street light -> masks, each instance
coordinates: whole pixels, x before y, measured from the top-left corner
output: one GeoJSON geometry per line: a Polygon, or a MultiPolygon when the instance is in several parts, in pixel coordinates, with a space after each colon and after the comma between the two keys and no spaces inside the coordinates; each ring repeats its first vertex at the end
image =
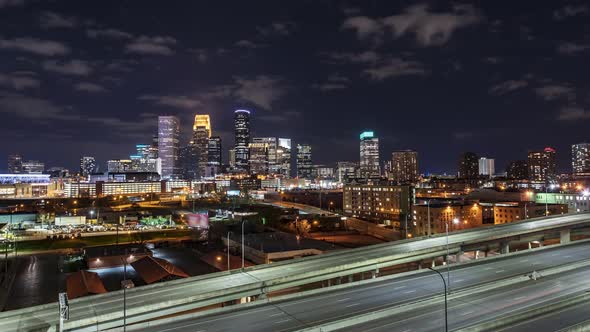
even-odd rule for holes
{"type": "MultiPolygon", "coordinates": [[[[451,286],[450,277],[449,257],[449,225],[448,220],[445,224],[446,234],[446,248],[447,254],[446,258],[447,274],[447,280],[449,292],[450,292],[450,284],[451,286]]],[[[452,223],[456,225],[460,223],[458,218],[454,218],[452,223]]]]}
{"type": "Polygon", "coordinates": [[[244,242],[244,224],[246,220],[242,220],[241,226],[242,236],[242,271],[244,268],[244,259],[245,255],[244,242]]]}
{"type": "Polygon", "coordinates": [[[448,328],[447,301],[447,285],[444,278],[440,272],[430,267],[427,268],[441,276],[440,277],[443,283],[444,287],[444,297],[445,307],[444,305],[445,311],[445,332],[448,332],[448,328]]]}
{"type": "Polygon", "coordinates": [[[427,200],[427,212],[428,230],[428,237],[430,237],[431,233],[431,229],[430,212],[430,200],[431,199],[427,200]]]}
{"type": "Polygon", "coordinates": [[[227,269],[229,272],[230,268],[230,237],[231,231],[228,231],[227,236],[227,269]]]}

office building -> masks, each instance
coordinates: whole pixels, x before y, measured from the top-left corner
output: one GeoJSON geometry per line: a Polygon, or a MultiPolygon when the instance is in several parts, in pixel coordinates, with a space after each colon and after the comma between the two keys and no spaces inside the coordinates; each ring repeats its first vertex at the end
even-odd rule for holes
{"type": "Polygon", "coordinates": [[[161,160],[161,175],[165,180],[179,175],[179,150],[180,124],[179,119],[175,116],[159,116],[158,121],[158,155],[161,160]]]}
{"type": "Polygon", "coordinates": [[[335,178],[335,172],[334,167],[330,167],[323,165],[314,165],[313,170],[313,176],[318,179],[326,180],[335,178]]]}
{"type": "Polygon", "coordinates": [[[430,234],[438,234],[445,233],[447,225],[450,232],[465,229],[479,227],[483,224],[483,217],[482,206],[476,203],[460,202],[432,202],[429,204],[424,203],[416,204],[413,208],[413,222],[414,232],[413,236],[425,236],[429,234],[430,227],[430,234]]]}
{"type": "Polygon", "coordinates": [[[358,168],[358,163],[354,162],[351,162],[343,161],[341,162],[337,162],[337,170],[336,168],[337,178],[338,182],[342,183],[346,183],[355,178],[358,168]]]}
{"type": "Polygon", "coordinates": [[[217,136],[213,136],[208,139],[207,148],[207,164],[211,166],[216,166],[220,167],[222,163],[222,148],[221,137],[217,136]]]}
{"type": "Polygon", "coordinates": [[[413,202],[414,192],[413,187],[405,185],[398,186],[375,184],[350,184],[343,187],[343,204],[344,212],[350,216],[382,221],[385,220],[396,221],[405,220],[405,216],[409,216],[413,202]]]}
{"type": "Polygon", "coordinates": [[[467,152],[462,154],[459,160],[458,173],[458,177],[462,179],[477,179],[479,176],[479,162],[478,158],[476,154],[471,152],[467,152]]]}
{"type": "Polygon", "coordinates": [[[546,183],[554,181],[556,176],[556,150],[550,147],[548,147],[540,151],[530,151],[528,154],[528,159],[529,179],[534,182],[542,183],[546,184],[546,183]]]}
{"type": "Polygon", "coordinates": [[[11,174],[16,174],[23,173],[23,169],[22,165],[23,159],[22,161],[22,156],[17,154],[13,154],[8,156],[8,173],[11,174]]]}
{"type": "Polygon", "coordinates": [[[195,117],[195,121],[193,127],[193,134],[192,143],[194,146],[197,157],[198,177],[201,178],[205,176],[208,159],[208,141],[211,136],[211,128],[210,119],[209,115],[196,114],[195,117]]]}
{"type": "Polygon", "coordinates": [[[276,158],[277,140],[273,137],[254,137],[249,145],[249,151],[250,157],[249,161],[250,173],[257,174],[267,175],[271,166],[274,168],[276,164],[276,158]]]}
{"type": "Polygon", "coordinates": [[[248,164],[250,158],[249,154],[250,132],[250,111],[246,110],[236,110],[234,114],[235,138],[235,163],[234,167],[238,170],[244,172],[248,172],[249,170],[248,164]]]}
{"type": "Polygon", "coordinates": [[[379,145],[379,140],[374,135],[374,131],[366,131],[360,134],[360,176],[365,179],[370,178],[376,178],[380,177],[379,145]]]}
{"type": "Polygon", "coordinates": [[[527,162],[523,160],[518,160],[510,162],[506,170],[507,174],[507,178],[513,180],[527,180],[529,179],[527,162]]]}
{"type": "Polygon", "coordinates": [[[149,152],[149,158],[152,159],[156,159],[160,156],[158,156],[158,151],[159,139],[158,135],[154,135],[152,138],[152,141],[150,145],[149,152]]]}
{"type": "Polygon", "coordinates": [[[182,179],[187,180],[195,180],[201,178],[199,159],[199,150],[195,144],[189,144],[180,148],[179,156],[180,174],[182,179]]]}
{"type": "Polygon", "coordinates": [[[90,156],[82,156],[80,160],[80,175],[84,177],[88,177],[91,174],[95,172],[96,168],[96,162],[94,157],[90,156]]]}
{"type": "Polygon", "coordinates": [[[312,150],[311,145],[307,144],[297,144],[297,177],[303,179],[312,179],[313,175],[312,174],[313,170],[312,157],[312,150]]]}
{"type": "Polygon", "coordinates": [[[42,162],[35,160],[28,160],[22,162],[22,173],[29,174],[42,174],[45,170],[45,164],[42,162]]]}
{"type": "Polygon", "coordinates": [[[389,179],[393,181],[398,184],[412,184],[417,183],[418,179],[418,155],[416,151],[408,150],[404,150],[402,151],[394,151],[392,154],[391,166],[389,171],[390,173],[389,179]]]}
{"type": "Polygon", "coordinates": [[[149,144],[136,144],[136,152],[129,157],[132,162],[131,169],[128,171],[136,172],[140,172],[161,173],[161,166],[160,161],[157,157],[157,151],[154,152],[153,145],[149,144]]]}
{"type": "Polygon", "coordinates": [[[487,177],[492,177],[495,173],[495,160],[493,159],[487,158],[482,156],[479,160],[479,168],[478,166],[479,171],[479,175],[487,177]]]}
{"type": "Polygon", "coordinates": [[[287,138],[278,138],[278,144],[276,148],[276,156],[274,165],[271,165],[270,172],[276,175],[280,175],[288,179],[291,175],[291,139],[287,138]]]}
{"type": "Polygon", "coordinates": [[[572,171],[574,176],[590,176],[590,143],[580,143],[572,145],[572,171]]]}
{"type": "Polygon", "coordinates": [[[113,159],[107,161],[107,172],[110,173],[120,173],[135,172],[136,170],[134,166],[134,162],[130,159],[113,159]]]}
{"type": "Polygon", "coordinates": [[[236,158],[235,149],[230,149],[228,152],[228,161],[229,165],[231,168],[235,168],[236,160],[236,158]]]}

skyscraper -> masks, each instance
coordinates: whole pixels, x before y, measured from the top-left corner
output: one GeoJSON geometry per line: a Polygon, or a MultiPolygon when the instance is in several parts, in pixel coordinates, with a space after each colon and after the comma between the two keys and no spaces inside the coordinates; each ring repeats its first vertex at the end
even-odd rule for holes
{"type": "Polygon", "coordinates": [[[416,151],[408,150],[404,150],[402,151],[396,151],[392,152],[391,169],[390,168],[391,176],[391,180],[399,184],[410,184],[418,182],[418,155],[416,151]]]}
{"type": "Polygon", "coordinates": [[[466,152],[460,156],[459,162],[458,173],[459,178],[464,179],[477,179],[479,175],[479,162],[478,157],[475,153],[471,152],[466,152]]]}
{"type": "Polygon", "coordinates": [[[488,177],[492,177],[495,173],[495,161],[496,160],[488,158],[482,156],[479,160],[479,168],[478,166],[479,171],[479,175],[485,176],[488,177]]]}
{"type": "Polygon", "coordinates": [[[349,162],[344,161],[340,162],[337,162],[337,175],[338,181],[342,183],[346,183],[350,181],[352,179],[356,177],[356,173],[358,168],[358,163],[354,162],[349,162]]]}
{"type": "Polygon", "coordinates": [[[23,159],[22,161],[22,156],[17,154],[13,154],[8,156],[8,173],[13,174],[18,174],[23,172],[22,165],[23,159]]]}
{"type": "Polygon", "coordinates": [[[379,141],[378,138],[374,137],[374,131],[366,131],[360,134],[360,174],[362,178],[373,178],[380,177],[379,145],[379,141]]]}
{"type": "Polygon", "coordinates": [[[80,160],[80,172],[81,176],[87,177],[95,171],[96,166],[96,162],[94,157],[90,156],[82,156],[80,160]]]}
{"type": "Polygon", "coordinates": [[[43,162],[36,160],[28,160],[22,162],[22,173],[29,174],[42,174],[45,170],[45,165],[43,162]]]}
{"type": "Polygon", "coordinates": [[[205,174],[206,177],[214,177],[221,171],[222,161],[222,148],[221,137],[217,136],[213,136],[208,139],[207,144],[207,166],[205,174]]]}
{"type": "Polygon", "coordinates": [[[530,181],[546,183],[555,179],[556,173],[556,159],[555,155],[556,153],[555,149],[547,146],[544,150],[540,151],[530,151],[528,154],[528,161],[529,177],[530,181]]]}
{"type": "Polygon", "coordinates": [[[246,110],[236,110],[234,114],[235,138],[235,168],[241,171],[247,172],[249,169],[248,165],[249,159],[250,127],[250,111],[246,110]]]}
{"type": "Polygon", "coordinates": [[[161,166],[162,170],[161,177],[164,179],[168,179],[173,177],[179,175],[179,146],[180,126],[179,119],[175,116],[159,116],[158,121],[158,154],[161,161],[161,166]]]}
{"type": "Polygon", "coordinates": [[[276,150],[276,139],[270,138],[260,138],[254,137],[249,145],[249,153],[250,157],[249,162],[249,169],[251,173],[257,174],[261,174],[266,175],[269,171],[269,163],[271,158],[277,158],[273,155],[276,150]],[[272,145],[272,154],[270,151],[272,145]]]}
{"type": "Polygon", "coordinates": [[[195,117],[195,121],[193,127],[193,138],[192,143],[194,146],[194,154],[195,152],[197,157],[196,162],[196,166],[198,169],[198,177],[200,178],[205,176],[205,172],[208,160],[208,140],[211,136],[211,128],[210,119],[209,115],[204,115],[196,114],[195,117]]]}
{"type": "Polygon", "coordinates": [[[184,180],[195,180],[201,177],[200,172],[199,157],[199,153],[198,149],[195,144],[190,144],[190,143],[180,148],[179,155],[179,162],[180,174],[184,180]]]}
{"type": "Polygon", "coordinates": [[[529,179],[527,162],[523,160],[518,160],[510,162],[506,170],[508,178],[514,180],[522,180],[529,179]]]}
{"type": "Polygon", "coordinates": [[[297,177],[305,179],[311,179],[313,170],[312,157],[312,152],[311,145],[307,144],[297,144],[297,177]]]}
{"type": "Polygon", "coordinates": [[[582,176],[582,175],[586,176],[590,175],[590,143],[581,143],[572,145],[572,169],[574,176],[582,176]]]}
{"type": "Polygon", "coordinates": [[[278,138],[278,144],[276,148],[276,159],[275,166],[271,165],[271,173],[279,175],[289,178],[291,175],[291,139],[287,138],[278,138]]]}

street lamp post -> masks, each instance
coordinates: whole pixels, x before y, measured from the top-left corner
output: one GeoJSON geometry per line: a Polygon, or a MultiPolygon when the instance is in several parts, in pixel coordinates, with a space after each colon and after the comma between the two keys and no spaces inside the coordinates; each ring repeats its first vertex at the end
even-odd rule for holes
{"type": "Polygon", "coordinates": [[[428,230],[428,237],[432,236],[431,235],[431,226],[430,209],[430,200],[427,200],[427,212],[428,230]]]}
{"type": "Polygon", "coordinates": [[[229,272],[230,268],[230,237],[231,231],[228,231],[227,236],[227,269],[229,272]]]}
{"type": "MultiPolygon", "coordinates": [[[[449,257],[449,225],[448,220],[445,224],[446,236],[446,248],[447,254],[446,258],[447,276],[447,277],[448,290],[450,294],[451,286],[450,276],[449,257]]],[[[453,224],[457,225],[460,221],[456,218],[453,219],[453,224]]]]}
{"type": "Polygon", "coordinates": [[[242,270],[244,269],[245,253],[244,244],[245,246],[244,239],[244,224],[246,220],[242,220],[241,226],[242,236],[242,270]]]}
{"type": "Polygon", "coordinates": [[[440,272],[430,267],[427,268],[441,276],[440,277],[443,283],[444,287],[444,301],[445,307],[444,305],[445,311],[445,332],[448,332],[448,323],[447,304],[447,285],[443,276],[440,272]]]}

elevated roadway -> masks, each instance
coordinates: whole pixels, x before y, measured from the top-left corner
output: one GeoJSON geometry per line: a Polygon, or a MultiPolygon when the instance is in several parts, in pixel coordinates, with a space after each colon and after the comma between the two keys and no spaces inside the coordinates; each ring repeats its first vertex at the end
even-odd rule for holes
{"type": "MultiPolygon", "coordinates": [[[[333,278],[350,276],[357,273],[370,271],[377,276],[380,268],[442,256],[447,252],[447,237],[438,235],[430,238],[419,238],[330,253],[323,255],[223,272],[135,288],[127,291],[127,323],[151,319],[188,310],[251,296],[263,296],[270,292],[333,278]]],[[[529,236],[536,233],[561,231],[590,225],[590,214],[577,214],[523,221],[514,223],[451,233],[448,239],[448,252],[457,253],[480,246],[486,248],[495,243],[504,243],[501,247],[506,247],[509,240],[529,236]]],[[[119,326],[122,322],[122,292],[119,291],[77,299],[70,301],[70,319],[66,326],[70,328],[88,327],[93,329],[119,326]]],[[[44,330],[56,325],[57,321],[57,303],[0,313],[0,331],[13,331],[35,329],[44,330]]]]}

